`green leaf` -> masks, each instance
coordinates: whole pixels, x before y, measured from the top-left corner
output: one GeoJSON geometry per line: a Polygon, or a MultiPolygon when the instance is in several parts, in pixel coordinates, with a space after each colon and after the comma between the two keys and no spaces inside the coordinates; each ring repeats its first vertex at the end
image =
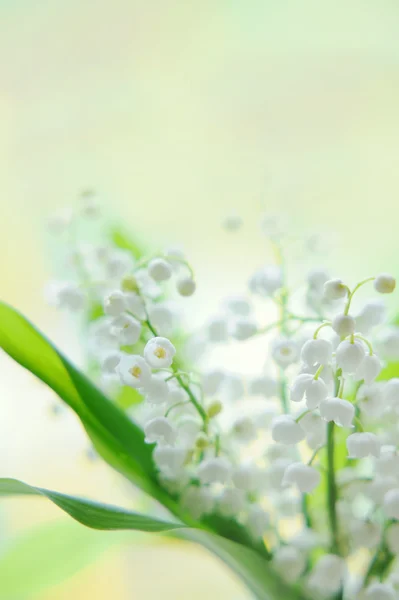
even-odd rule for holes
{"type": "Polygon", "coordinates": [[[141,259],[145,252],[143,245],[139,242],[131,237],[128,233],[124,231],[118,226],[115,226],[110,229],[109,233],[109,237],[113,244],[117,247],[123,250],[130,252],[134,259],[141,259]]]}
{"type": "Polygon", "coordinates": [[[70,520],[62,519],[36,527],[15,537],[0,556],[0,581],[1,597],[10,600],[30,600],[43,590],[60,584],[94,562],[109,549],[125,540],[125,535],[119,532],[103,534],[81,526],[70,520]]]}
{"type": "Polygon", "coordinates": [[[0,496],[21,495],[37,495],[46,497],[80,523],[90,528],[102,530],[137,530],[149,532],[161,532],[184,527],[183,524],[167,522],[127,510],[109,505],[98,503],[90,500],[77,498],[42,488],[34,487],[15,479],[0,479],[0,496]]]}

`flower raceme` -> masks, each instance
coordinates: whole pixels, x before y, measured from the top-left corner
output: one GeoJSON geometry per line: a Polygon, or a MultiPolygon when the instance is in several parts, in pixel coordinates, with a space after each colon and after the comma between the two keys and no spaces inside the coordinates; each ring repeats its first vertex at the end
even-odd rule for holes
{"type": "MultiPolygon", "coordinates": [[[[377,556],[364,563],[358,598],[390,598],[395,585],[384,562],[385,547],[395,556],[399,550],[399,512],[399,378],[377,381],[385,364],[399,359],[399,332],[387,322],[384,304],[373,297],[354,310],[358,289],[373,281],[373,293],[388,294],[395,290],[395,279],[384,272],[352,286],[337,278],[331,278],[325,268],[312,268],[306,276],[305,306],[291,295],[281,241],[275,233],[269,235],[278,263],[260,266],[250,275],[246,293],[221,299],[220,309],[197,330],[183,336],[180,302],[189,304],[198,291],[193,270],[182,251],[171,248],[147,258],[134,259],[128,251],[102,245],[80,254],[74,280],[51,286],[55,305],[75,312],[90,308],[90,302],[101,303],[102,311],[91,323],[86,343],[89,356],[98,366],[100,386],[115,396],[131,387],[136,395],[129,413],[142,428],[158,473],[159,482],[193,518],[199,520],[210,514],[237,520],[254,540],[267,540],[275,570],[288,582],[299,581],[308,594],[334,595],[349,585],[349,557],[361,547],[377,556]],[[251,344],[263,339],[262,351],[266,367],[248,374],[229,370],[229,365],[211,361],[229,345],[243,348],[247,357],[252,356],[251,344]],[[284,523],[287,513],[303,525],[295,537],[289,537],[284,523]],[[260,323],[261,307],[266,304],[277,313],[270,323],[260,323]],[[310,553],[318,546],[317,559],[310,553]]],[[[224,223],[229,236],[239,231],[242,219],[230,217],[224,223]]]]}

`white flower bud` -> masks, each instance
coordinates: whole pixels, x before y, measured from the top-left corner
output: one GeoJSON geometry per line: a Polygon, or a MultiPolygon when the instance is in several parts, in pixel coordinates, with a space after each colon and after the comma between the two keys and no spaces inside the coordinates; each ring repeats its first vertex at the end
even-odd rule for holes
{"type": "Polygon", "coordinates": [[[331,300],[336,300],[344,298],[348,292],[347,286],[345,286],[341,279],[333,279],[325,282],[324,287],[324,295],[326,299],[331,300]]]}
{"type": "Polygon", "coordinates": [[[252,440],[256,437],[257,432],[255,424],[251,417],[243,415],[235,419],[233,424],[232,431],[233,435],[240,441],[244,442],[248,442],[252,440]]]}
{"type": "Polygon", "coordinates": [[[386,517],[395,519],[399,521],[399,488],[395,488],[390,490],[384,495],[383,506],[386,517]]]}
{"type": "Polygon", "coordinates": [[[49,290],[49,301],[60,309],[70,310],[74,312],[83,309],[85,302],[85,295],[81,289],[74,283],[63,282],[59,283],[54,283],[49,290]]]}
{"type": "Polygon", "coordinates": [[[248,317],[252,312],[252,307],[248,299],[244,296],[233,296],[227,298],[225,302],[226,307],[229,312],[236,316],[244,317],[248,317]]]}
{"type": "Polygon", "coordinates": [[[105,314],[112,316],[118,316],[122,314],[126,310],[125,297],[122,291],[117,290],[107,295],[104,299],[104,310],[105,314]]]}
{"type": "Polygon", "coordinates": [[[272,348],[272,356],[275,361],[280,367],[285,368],[298,360],[299,353],[297,344],[293,340],[286,338],[279,338],[274,341],[272,348]]]}
{"type": "Polygon", "coordinates": [[[332,328],[341,338],[346,337],[354,333],[356,325],[355,320],[352,316],[344,314],[339,314],[335,316],[332,322],[332,328]]]}
{"type": "Polygon", "coordinates": [[[392,275],[385,273],[380,273],[375,279],[373,284],[376,291],[382,294],[387,294],[391,293],[395,290],[396,284],[396,280],[392,275]]]}
{"type": "Polygon", "coordinates": [[[144,357],[148,364],[153,368],[167,368],[171,366],[176,350],[172,343],[167,338],[161,337],[154,337],[148,341],[144,349],[144,357]]]}
{"type": "Polygon", "coordinates": [[[244,341],[254,336],[257,331],[258,327],[256,322],[252,318],[248,317],[241,317],[235,321],[232,333],[233,338],[239,341],[244,341]]]}
{"type": "Polygon", "coordinates": [[[116,368],[119,364],[121,359],[121,355],[119,351],[114,351],[105,355],[102,360],[101,364],[101,368],[104,373],[111,374],[115,373],[116,368]]]}
{"type": "Polygon", "coordinates": [[[246,522],[248,529],[253,537],[257,538],[263,537],[270,525],[270,517],[268,513],[260,506],[255,504],[250,506],[246,522]]]}
{"type": "Polygon", "coordinates": [[[232,476],[232,480],[235,487],[241,490],[252,492],[256,491],[259,487],[260,483],[260,472],[257,466],[250,463],[245,463],[236,467],[233,472],[232,476]]]}
{"type": "Polygon", "coordinates": [[[381,537],[381,527],[379,524],[367,521],[354,520],[349,524],[352,541],[355,548],[365,547],[366,548],[372,548],[378,545],[381,537]]]}
{"type": "Polygon", "coordinates": [[[224,317],[220,316],[221,317],[215,317],[210,320],[207,327],[208,333],[208,337],[209,341],[217,343],[220,342],[225,342],[228,338],[228,325],[227,321],[224,317]]]}
{"type": "Polygon", "coordinates": [[[140,322],[130,315],[125,314],[117,317],[113,320],[113,328],[121,344],[125,346],[134,345],[139,339],[141,332],[141,326],[140,322]]]}
{"type": "Polygon", "coordinates": [[[198,467],[197,472],[198,477],[203,484],[218,483],[226,483],[230,478],[232,470],[230,462],[224,458],[220,457],[203,460],[198,467]]]}
{"type": "Polygon", "coordinates": [[[262,396],[266,398],[270,398],[274,397],[277,393],[278,385],[277,380],[273,378],[265,375],[253,378],[248,384],[248,391],[250,395],[257,395],[262,396]]]}
{"type": "Polygon", "coordinates": [[[151,404],[161,404],[168,401],[169,389],[168,384],[165,380],[158,376],[152,376],[150,380],[146,383],[144,391],[147,402],[151,404]]]}
{"type": "Polygon", "coordinates": [[[318,561],[312,571],[309,581],[309,586],[327,595],[338,592],[342,588],[347,571],[345,560],[333,554],[325,554],[318,561]]]}
{"type": "Polygon", "coordinates": [[[216,399],[209,403],[207,407],[207,416],[212,419],[219,415],[222,412],[223,408],[223,403],[216,399]]]}
{"type": "Polygon", "coordinates": [[[183,277],[178,279],[176,286],[178,292],[181,296],[186,297],[192,296],[195,293],[196,289],[196,284],[192,277],[183,277]]]}
{"type": "Polygon", "coordinates": [[[368,586],[365,592],[364,596],[365,600],[396,600],[397,596],[393,588],[387,583],[374,582],[368,586]]]}
{"type": "Polygon", "coordinates": [[[123,384],[135,388],[145,387],[151,379],[151,371],[146,361],[140,356],[123,354],[117,369],[123,384]]]}
{"type": "Polygon", "coordinates": [[[321,477],[320,473],[318,470],[311,466],[296,462],[288,466],[285,471],[283,479],[283,485],[295,485],[301,493],[310,493],[319,485],[321,477]]]}
{"type": "Polygon", "coordinates": [[[153,280],[157,282],[167,281],[172,275],[172,268],[169,262],[161,258],[155,258],[150,261],[148,265],[148,273],[153,280]]]}
{"type": "Polygon", "coordinates": [[[204,487],[191,486],[183,492],[181,501],[183,509],[187,511],[194,519],[200,519],[203,515],[211,513],[214,507],[214,499],[209,489],[209,488],[204,487]]]}
{"type": "Polygon", "coordinates": [[[176,440],[177,432],[172,423],[166,417],[155,417],[146,424],[144,428],[145,438],[145,442],[149,444],[156,443],[162,445],[173,446],[176,440]]]}
{"type": "Polygon", "coordinates": [[[380,455],[381,443],[375,434],[367,432],[357,432],[349,435],[346,441],[346,445],[349,453],[349,458],[360,459],[369,456],[375,456],[377,459],[380,455]]]}
{"type": "Polygon", "coordinates": [[[385,539],[389,549],[395,554],[399,554],[399,523],[395,522],[390,525],[387,530],[385,535],[385,539]]]}
{"type": "Polygon", "coordinates": [[[337,365],[341,368],[344,373],[352,374],[358,369],[365,356],[365,350],[363,345],[360,341],[356,340],[352,342],[348,340],[344,340],[338,345],[336,353],[336,359],[337,365]]]}
{"type": "Polygon", "coordinates": [[[355,410],[353,404],[346,400],[334,397],[329,397],[320,403],[320,416],[328,422],[333,421],[338,425],[344,427],[352,427],[352,421],[355,414],[355,410]]]}
{"type": "Polygon", "coordinates": [[[272,424],[272,439],[276,442],[288,445],[293,445],[299,442],[305,438],[304,432],[298,423],[289,415],[281,415],[274,418],[272,424]]]}
{"type": "Polygon", "coordinates": [[[126,309],[135,317],[140,320],[144,320],[146,317],[145,307],[143,299],[135,292],[124,292],[124,301],[126,309]]]}
{"type": "Polygon", "coordinates": [[[307,341],[303,346],[301,352],[301,359],[306,365],[313,366],[317,364],[322,365],[326,365],[331,361],[333,348],[331,342],[327,340],[319,338],[320,339],[312,339],[307,341]]]}
{"type": "Polygon", "coordinates": [[[283,283],[282,273],[281,268],[274,265],[271,265],[258,270],[251,278],[248,285],[251,292],[263,296],[272,296],[276,291],[282,287],[283,283]]]}
{"type": "Polygon", "coordinates": [[[243,491],[239,489],[235,488],[225,488],[219,495],[217,499],[217,504],[218,512],[226,517],[236,517],[245,507],[245,495],[243,491]]]}
{"type": "Polygon", "coordinates": [[[380,361],[378,357],[374,354],[372,355],[366,355],[362,361],[354,374],[354,379],[359,381],[362,380],[368,385],[372,383],[381,371],[382,366],[380,361]]]}
{"type": "Polygon", "coordinates": [[[181,474],[187,454],[186,450],[182,448],[176,448],[169,446],[158,445],[154,450],[152,456],[156,465],[163,475],[170,477],[176,477],[181,474]]]}
{"type": "Polygon", "coordinates": [[[281,546],[274,551],[272,564],[276,570],[284,580],[290,583],[295,583],[306,568],[306,556],[299,550],[293,546],[281,546]]]}

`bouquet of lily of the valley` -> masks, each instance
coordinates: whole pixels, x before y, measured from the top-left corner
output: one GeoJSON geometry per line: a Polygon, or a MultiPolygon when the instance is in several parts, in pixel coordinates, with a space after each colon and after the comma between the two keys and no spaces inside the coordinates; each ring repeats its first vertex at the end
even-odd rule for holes
{"type": "MultiPolygon", "coordinates": [[[[35,494],[45,496],[83,525],[102,530],[125,529],[160,532],[200,543],[228,564],[256,598],[267,600],[309,600],[318,598],[384,600],[399,598],[399,570],[396,558],[399,551],[399,329],[380,296],[394,292],[396,280],[386,272],[365,278],[354,284],[334,278],[319,265],[303,275],[303,283],[293,289],[285,256],[288,242],[276,219],[262,218],[261,229],[271,248],[273,260],[249,273],[246,293],[221,299],[219,311],[193,330],[184,321],[202,281],[196,281],[195,270],[180,248],[148,249],[114,227],[108,229],[92,194],[85,193],[77,211],[53,217],[49,226],[64,246],[63,280],[51,282],[47,293],[51,302],[75,315],[84,332],[83,341],[87,362],[85,372],[79,369],[17,311],[5,304],[0,305],[0,347],[45,383],[77,414],[97,455],[138,488],[158,502],[150,516],[6,479],[0,480],[0,495],[35,494]],[[359,303],[367,288],[371,299],[359,303]]],[[[241,219],[233,214],[224,221],[226,235],[239,235],[241,219]]]]}

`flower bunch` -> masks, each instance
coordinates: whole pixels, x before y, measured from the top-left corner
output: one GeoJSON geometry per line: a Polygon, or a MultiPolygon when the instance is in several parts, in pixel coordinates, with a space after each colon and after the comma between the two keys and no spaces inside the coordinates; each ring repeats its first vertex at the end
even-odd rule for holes
{"type": "MultiPolygon", "coordinates": [[[[299,582],[311,597],[328,596],[369,599],[395,599],[399,591],[399,572],[393,567],[399,548],[399,372],[391,368],[399,358],[399,328],[389,321],[384,303],[374,296],[355,309],[360,291],[370,286],[376,294],[391,294],[395,288],[395,279],[386,272],[367,278],[352,286],[331,276],[325,268],[310,269],[300,290],[293,291],[288,279],[284,253],[284,239],[275,223],[268,218],[262,224],[276,256],[275,263],[260,266],[249,277],[246,293],[221,299],[220,311],[192,333],[183,332],[181,304],[196,292],[195,273],[181,249],[168,248],[148,256],[101,241],[76,248],[68,262],[71,278],[51,285],[51,298],[58,306],[92,315],[85,341],[98,383],[117,400],[122,391],[130,390],[136,397],[128,409],[130,417],[142,426],[146,442],[153,446],[152,456],[162,485],[196,521],[215,513],[243,524],[251,537],[267,544],[276,571],[288,582],[299,582]],[[228,347],[237,347],[246,356],[261,353],[265,363],[258,373],[239,372],[219,363],[212,364],[213,355],[228,347]],[[271,321],[262,322],[265,306],[271,321]]],[[[52,219],[51,229],[68,234],[81,218],[98,218],[99,212],[91,195],[85,195],[80,213],[66,219],[52,219]]],[[[234,214],[223,223],[230,235],[240,230],[242,220],[234,214]]]]}

